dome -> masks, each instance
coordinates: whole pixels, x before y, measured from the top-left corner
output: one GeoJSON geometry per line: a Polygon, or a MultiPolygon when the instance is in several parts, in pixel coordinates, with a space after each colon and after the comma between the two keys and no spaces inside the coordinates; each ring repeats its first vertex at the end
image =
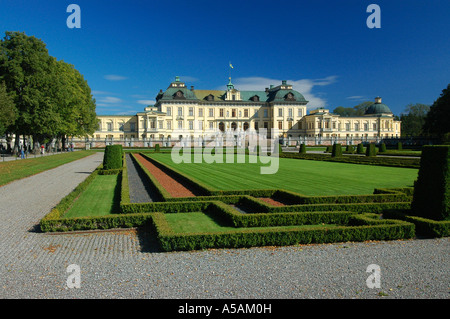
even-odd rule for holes
{"type": "Polygon", "coordinates": [[[365,112],[365,115],[369,115],[386,114],[393,114],[389,107],[381,102],[381,98],[379,97],[378,96],[375,100],[375,103],[369,106],[365,112]]]}

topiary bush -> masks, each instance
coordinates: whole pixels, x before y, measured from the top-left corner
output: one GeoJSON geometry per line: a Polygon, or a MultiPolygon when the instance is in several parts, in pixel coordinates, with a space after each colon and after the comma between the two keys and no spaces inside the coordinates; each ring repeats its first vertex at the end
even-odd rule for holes
{"type": "Polygon", "coordinates": [[[306,154],[306,146],[303,142],[300,146],[299,153],[302,154],[306,154]]]}
{"type": "Polygon", "coordinates": [[[371,143],[372,144],[368,144],[366,148],[366,156],[376,156],[376,148],[375,144],[371,143]]]}
{"type": "Polygon", "coordinates": [[[359,145],[358,143],[357,150],[357,154],[364,154],[364,146],[361,142],[359,145]]]}
{"type": "Polygon", "coordinates": [[[337,157],[342,156],[342,148],[341,144],[337,144],[335,143],[332,148],[332,157],[337,157]]]}
{"type": "Polygon", "coordinates": [[[330,145],[326,147],[326,149],[325,153],[331,153],[332,151],[333,146],[331,145],[330,145]]]}
{"type": "Polygon", "coordinates": [[[403,150],[402,144],[403,143],[399,142],[397,144],[397,150],[403,150]]]}
{"type": "Polygon", "coordinates": [[[103,161],[103,168],[104,170],[115,169],[119,169],[123,167],[123,161],[122,163],[123,155],[123,150],[122,145],[108,145],[107,147],[106,145],[103,161]]]}
{"type": "Polygon", "coordinates": [[[437,146],[423,146],[418,178],[415,183],[412,207],[412,214],[418,216],[435,220],[450,220],[450,145],[441,145],[437,146]]]}
{"type": "Polygon", "coordinates": [[[156,153],[160,152],[160,146],[161,145],[157,144],[155,146],[155,151],[156,153]]]}
{"type": "Polygon", "coordinates": [[[387,148],[386,150],[386,144],[385,143],[381,143],[380,146],[380,150],[378,151],[382,152],[386,152],[387,148]]]}

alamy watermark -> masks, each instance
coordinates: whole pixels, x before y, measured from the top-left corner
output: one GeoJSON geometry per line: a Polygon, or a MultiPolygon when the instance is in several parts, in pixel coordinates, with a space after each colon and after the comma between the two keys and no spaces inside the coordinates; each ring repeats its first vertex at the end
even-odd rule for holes
{"type": "Polygon", "coordinates": [[[71,13],[67,18],[66,23],[67,27],[71,29],[76,28],[81,28],[81,9],[79,5],[75,4],[71,4],[67,7],[66,12],[71,13]]]}
{"type": "Polygon", "coordinates": [[[381,269],[379,265],[375,264],[370,264],[365,271],[372,274],[367,278],[366,283],[367,287],[372,289],[375,288],[381,288],[381,269]]]}
{"type": "Polygon", "coordinates": [[[71,289],[76,288],[78,289],[81,288],[81,269],[79,265],[75,264],[71,264],[66,268],[66,272],[70,274],[67,279],[66,282],[67,288],[71,289]]]}
{"type": "Polygon", "coordinates": [[[177,164],[184,163],[205,163],[209,164],[214,163],[261,163],[260,174],[273,174],[277,173],[279,166],[279,133],[278,129],[271,129],[269,134],[267,129],[259,129],[258,132],[249,128],[248,130],[212,131],[205,134],[203,131],[194,131],[193,135],[191,132],[180,130],[174,132],[174,135],[178,135],[179,139],[172,149],[171,156],[173,162],[177,164]]]}
{"type": "Polygon", "coordinates": [[[367,13],[371,13],[368,17],[366,21],[366,23],[367,27],[371,29],[376,28],[381,28],[381,9],[379,5],[375,4],[371,4],[367,7],[366,11],[367,13]]]}

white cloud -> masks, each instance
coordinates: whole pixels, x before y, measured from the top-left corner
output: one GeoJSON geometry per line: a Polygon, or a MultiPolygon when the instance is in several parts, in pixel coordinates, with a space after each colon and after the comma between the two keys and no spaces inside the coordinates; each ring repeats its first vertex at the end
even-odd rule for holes
{"type": "MultiPolygon", "coordinates": [[[[326,99],[318,95],[322,94],[312,92],[315,87],[322,86],[326,86],[335,83],[337,79],[337,76],[330,76],[320,79],[309,79],[291,80],[287,80],[287,83],[292,85],[293,89],[301,93],[309,103],[307,104],[308,109],[320,107],[326,107],[328,104],[326,99]]],[[[282,80],[278,79],[273,79],[261,77],[248,77],[244,78],[237,78],[232,81],[236,88],[243,91],[248,90],[257,90],[261,91],[264,90],[272,85],[277,86],[281,84],[282,80]]]]}
{"type": "Polygon", "coordinates": [[[138,100],[137,103],[143,105],[153,105],[157,102],[154,100],[138,100]]]}
{"type": "Polygon", "coordinates": [[[123,76],[111,74],[112,75],[106,75],[103,77],[107,80],[112,81],[119,81],[128,79],[128,78],[123,76]]]}
{"type": "Polygon", "coordinates": [[[106,96],[99,100],[100,104],[114,104],[121,103],[122,101],[121,99],[116,97],[106,96]]]}

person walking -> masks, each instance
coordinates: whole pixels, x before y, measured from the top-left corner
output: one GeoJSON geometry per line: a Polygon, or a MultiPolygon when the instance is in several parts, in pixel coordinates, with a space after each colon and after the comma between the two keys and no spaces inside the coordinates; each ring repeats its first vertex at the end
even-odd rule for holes
{"type": "Polygon", "coordinates": [[[21,155],[21,159],[24,159],[25,158],[24,149],[25,145],[21,145],[20,148],[21,155]]]}

